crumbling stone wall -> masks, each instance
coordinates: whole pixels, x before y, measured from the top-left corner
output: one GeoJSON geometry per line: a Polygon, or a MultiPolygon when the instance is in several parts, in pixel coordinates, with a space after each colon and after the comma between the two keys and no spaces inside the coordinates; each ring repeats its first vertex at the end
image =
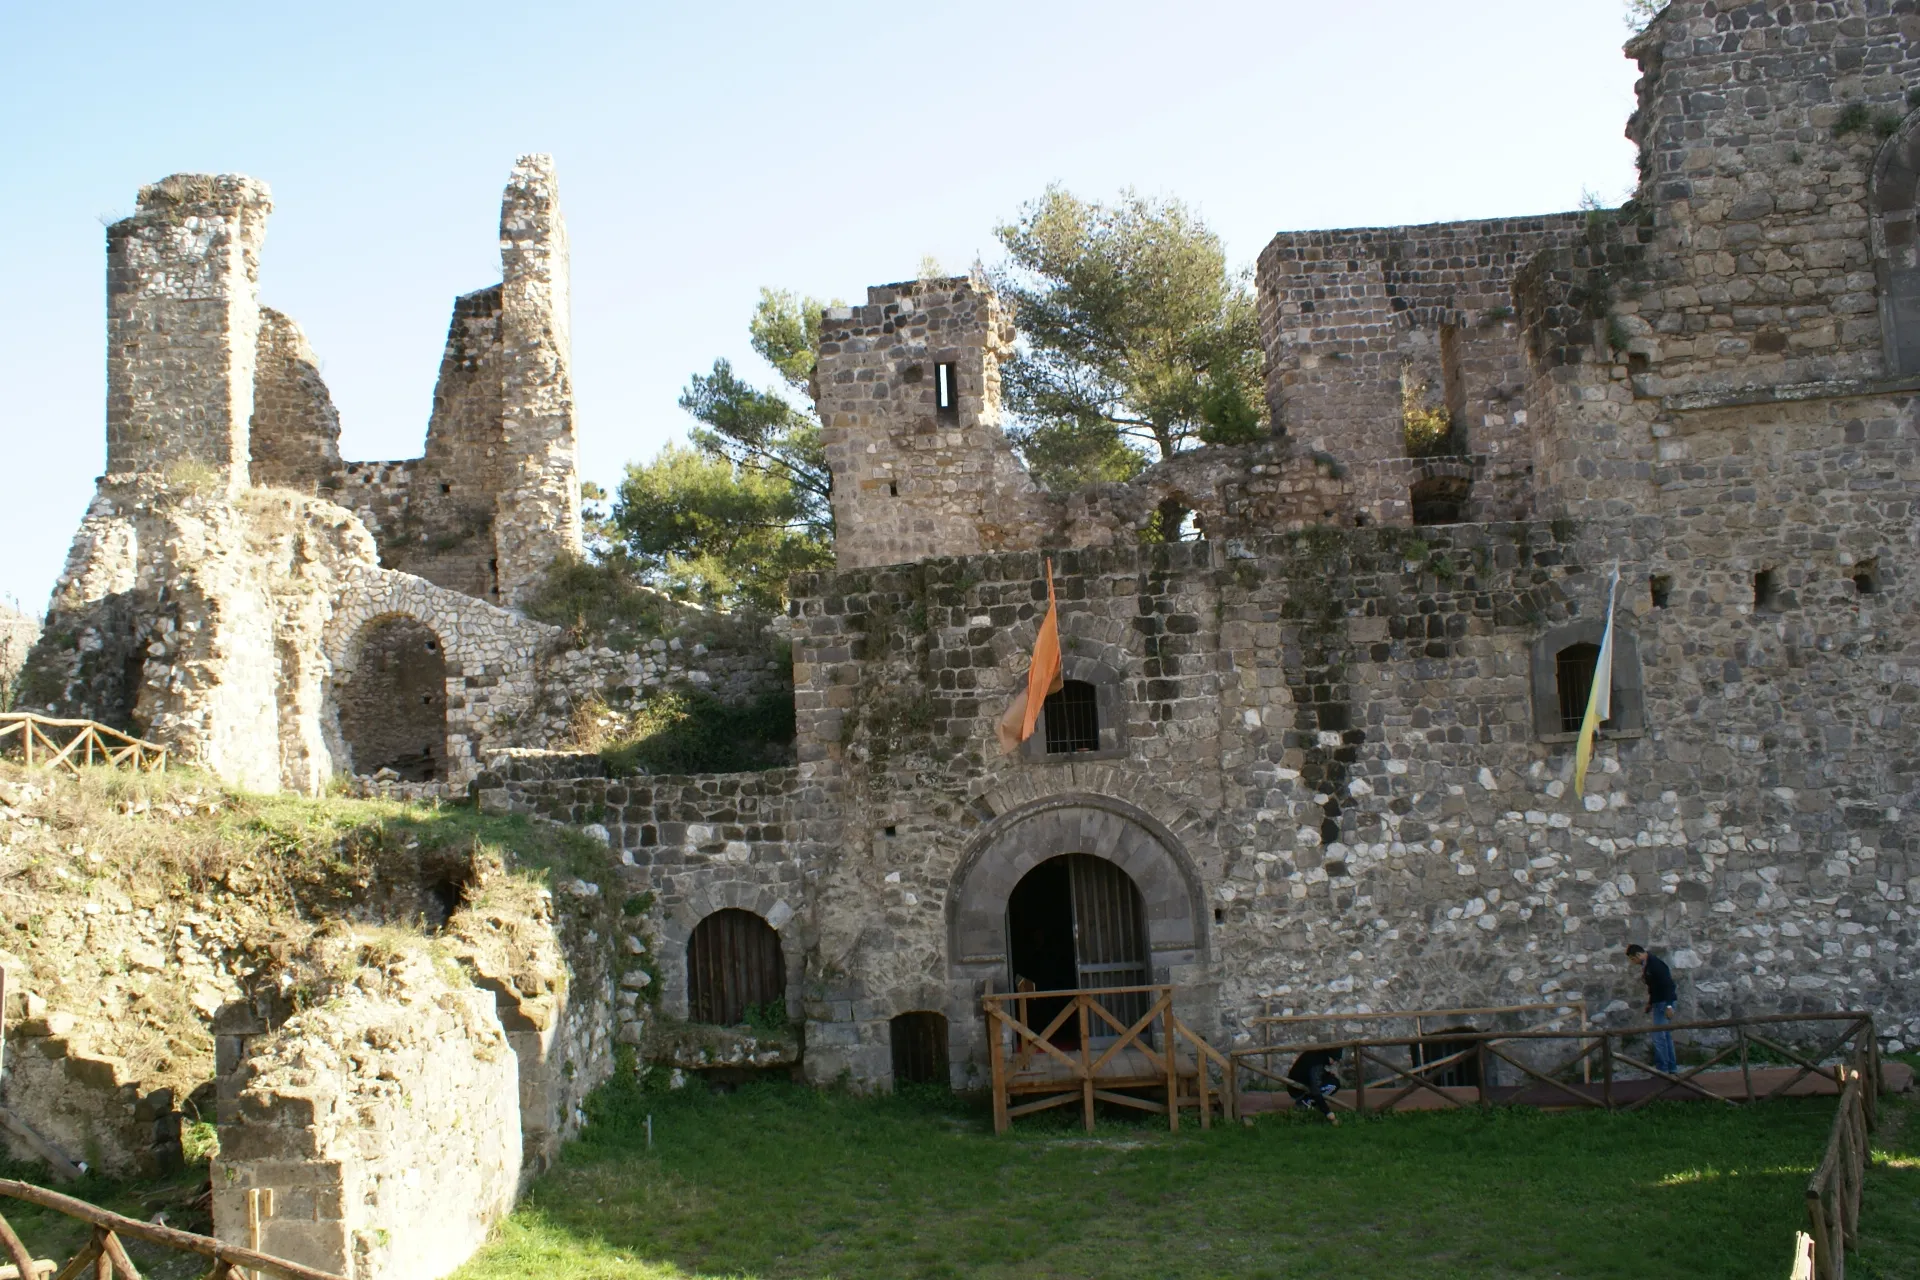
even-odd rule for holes
{"type": "Polygon", "coordinates": [[[1279,233],[1261,254],[1257,274],[1270,408],[1277,427],[1296,440],[1340,459],[1354,474],[1356,509],[1376,524],[1410,521],[1409,489],[1427,469],[1407,457],[1403,412],[1407,404],[1451,415],[1453,434],[1447,451],[1472,465],[1471,520],[1518,520],[1532,516],[1531,445],[1525,397],[1530,372],[1511,292],[1516,274],[1541,252],[1569,243],[1585,225],[1581,213],[1403,227],[1279,233]]]}
{"type": "Polygon", "coordinates": [[[298,325],[283,314],[262,307],[253,384],[253,406],[249,429],[250,480],[253,485],[284,488],[336,499],[342,464],[338,448],[339,416],[319,371],[317,358],[298,325]]]}
{"type": "Polygon", "coordinates": [[[495,1012],[495,997],[439,970],[424,949],[408,949],[365,971],[325,1006],[299,1012],[273,1032],[254,1040],[230,1110],[223,1099],[219,1152],[212,1170],[216,1232],[224,1239],[246,1244],[245,1195],[252,1188],[274,1189],[274,1213],[263,1225],[261,1247],[269,1253],[337,1274],[364,1277],[440,1277],[457,1267],[511,1209],[520,1181],[522,1152],[516,1060],[495,1012]]]}

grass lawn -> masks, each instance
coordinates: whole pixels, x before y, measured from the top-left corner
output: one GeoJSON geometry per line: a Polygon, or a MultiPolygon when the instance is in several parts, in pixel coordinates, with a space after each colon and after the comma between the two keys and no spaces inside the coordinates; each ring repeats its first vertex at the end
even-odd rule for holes
{"type": "MultiPolygon", "coordinates": [[[[1347,1122],[1338,1129],[1285,1115],[1173,1136],[1147,1122],[1112,1121],[1089,1139],[1062,1113],[1030,1119],[996,1140],[982,1104],[939,1095],[863,1099],[762,1084],[729,1096],[602,1091],[591,1127],[456,1280],[538,1276],[575,1280],[663,1280],[670,1277],[838,1278],[955,1277],[1535,1277],[1785,1277],[1808,1174],[1824,1149],[1834,1104],[1828,1099],[1791,1100],[1745,1110],[1670,1103],[1632,1114],[1429,1113],[1347,1122]],[[647,1150],[642,1123],[651,1111],[656,1143],[647,1150]]],[[[1890,1099],[1853,1275],[1920,1277],[1920,1124],[1903,1125],[1915,1103],[1890,1099]]]]}

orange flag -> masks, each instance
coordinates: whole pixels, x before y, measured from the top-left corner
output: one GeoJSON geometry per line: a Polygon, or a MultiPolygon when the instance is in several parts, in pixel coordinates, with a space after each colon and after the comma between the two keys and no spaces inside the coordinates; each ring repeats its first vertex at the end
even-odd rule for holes
{"type": "Polygon", "coordinates": [[[1011,753],[1032,736],[1046,697],[1062,687],[1061,656],[1059,647],[1057,610],[1049,558],[1046,562],[1048,609],[1037,634],[1025,689],[1015,697],[996,727],[996,734],[1004,753],[1011,753]]]}

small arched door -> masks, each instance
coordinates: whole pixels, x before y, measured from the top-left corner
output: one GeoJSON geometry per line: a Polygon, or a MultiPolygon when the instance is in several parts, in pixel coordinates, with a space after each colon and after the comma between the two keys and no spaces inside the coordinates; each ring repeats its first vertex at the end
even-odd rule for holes
{"type": "MultiPolygon", "coordinates": [[[[1091,854],[1075,853],[1053,857],[1033,868],[1016,886],[1007,902],[1010,979],[1014,990],[1061,991],[1145,986],[1152,980],[1144,908],[1138,887],[1119,865],[1091,854]]],[[[1145,1013],[1150,1002],[1145,992],[1103,998],[1101,1003],[1118,1018],[1129,1024],[1145,1013]]],[[[1029,1014],[1029,1026],[1045,1026],[1063,1004],[1059,1001],[1035,1000],[1029,1014]]],[[[1095,1040],[1111,1034],[1110,1026],[1091,1029],[1095,1040]]]]}

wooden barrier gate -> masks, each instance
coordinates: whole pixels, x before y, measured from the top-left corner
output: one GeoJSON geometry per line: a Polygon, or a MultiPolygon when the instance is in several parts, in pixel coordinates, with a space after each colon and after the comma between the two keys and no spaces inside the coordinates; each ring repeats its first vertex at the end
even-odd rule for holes
{"type": "Polygon", "coordinates": [[[1197,1106],[1203,1129],[1209,1127],[1216,1098],[1228,1120],[1236,1115],[1230,1088],[1231,1061],[1183,1023],[1172,1011],[1173,985],[1156,985],[1059,991],[1032,991],[985,995],[983,1002],[988,1032],[995,1131],[1003,1134],[1015,1117],[1080,1101],[1086,1130],[1093,1131],[1096,1100],[1167,1115],[1170,1130],[1178,1130],[1181,1107],[1197,1106]],[[1064,1005],[1044,1028],[1034,1028],[1028,1019],[1032,1005],[1064,1005]],[[1129,1024],[1107,1006],[1135,1007],[1144,995],[1146,1011],[1129,1024]],[[1163,1090],[1164,1102],[1136,1096],[1121,1090],[1163,1090]],[[1036,1101],[1015,1104],[1011,1098],[1036,1095],[1036,1101]],[[1210,1071],[1220,1070],[1220,1085],[1211,1084],[1210,1071]]]}

